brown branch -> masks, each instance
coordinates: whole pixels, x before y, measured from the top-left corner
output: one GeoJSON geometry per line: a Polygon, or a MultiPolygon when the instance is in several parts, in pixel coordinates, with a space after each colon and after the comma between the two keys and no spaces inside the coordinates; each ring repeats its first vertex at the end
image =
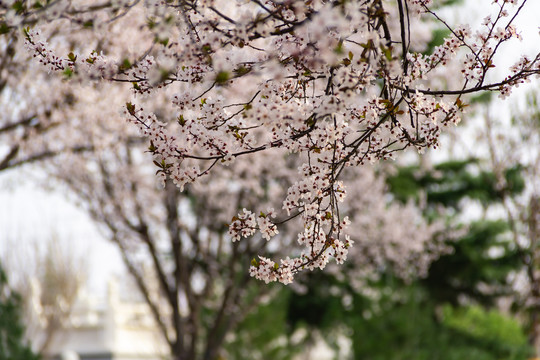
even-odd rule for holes
{"type": "Polygon", "coordinates": [[[215,354],[216,348],[220,342],[219,336],[219,332],[226,315],[226,313],[229,307],[229,303],[234,294],[236,286],[234,279],[235,275],[234,270],[234,262],[238,256],[239,242],[232,243],[233,251],[229,259],[228,266],[229,272],[230,270],[229,277],[226,281],[227,283],[222,299],[221,305],[218,311],[213,324],[207,335],[207,344],[203,359],[208,360],[212,359],[215,354]]]}
{"type": "MultiPolygon", "coordinates": [[[[524,70],[504,80],[499,82],[480,86],[476,86],[471,88],[467,88],[460,90],[436,90],[414,89],[404,88],[398,85],[392,84],[391,83],[391,87],[410,94],[414,93],[417,91],[423,94],[428,95],[442,96],[445,95],[461,95],[474,93],[482,91],[496,91],[502,86],[514,83],[514,82],[523,80],[535,74],[540,74],[540,69],[536,70],[524,70]]],[[[533,63],[540,59],[540,54],[534,59],[533,63]]]]}
{"type": "Polygon", "coordinates": [[[173,349],[173,342],[170,338],[166,326],[161,317],[157,304],[153,301],[149,290],[142,276],[137,270],[135,265],[129,257],[127,249],[125,247],[117,236],[114,230],[114,226],[109,226],[114,235],[112,239],[118,246],[124,263],[128,269],[129,273],[133,276],[139,290],[143,296],[151,311],[160,331],[171,349],[173,349]]]}
{"type": "Polygon", "coordinates": [[[26,126],[30,124],[32,120],[36,117],[36,115],[32,115],[16,122],[8,123],[2,127],[0,127],[0,133],[1,133],[13,130],[20,126],[26,126]]]}
{"type": "Polygon", "coordinates": [[[15,145],[6,156],[0,163],[0,171],[17,167],[27,164],[33,163],[49,159],[57,156],[65,152],[69,152],[78,153],[87,151],[91,151],[94,149],[93,146],[76,146],[72,148],[58,151],[51,151],[47,150],[40,153],[33,154],[16,161],[10,162],[17,154],[19,150],[19,145],[15,145]]]}
{"type": "Polygon", "coordinates": [[[190,347],[188,351],[186,349],[187,344],[183,341],[187,334],[183,328],[183,320],[179,311],[178,297],[182,289],[185,293],[190,307],[190,313],[192,312],[193,296],[190,279],[187,268],[187,261],[183,256],[180,231],[178,223],[179,214],[178,213],[178,189],[170,180],[165,183],[164,199],[163,199],[167,214],[166,224],[170,239],[174,260],[174,282],[172,291],[174,292],[174,301],[176,305],[173,309],[173,322],[177,335],[177,344],[179,351],[184,352],[192,353],[196,350],[190,347]]]}
{"type": "Polygon", "coordinates": [[[407,55],[408,51],[406,43],[405,19],[402,0],[397,0],[398,4],[399,16],[400,23],[401,41],[402,52],[403,62],[403,70],[405,75],[407,74],[408,66],[408,62],[407,55]]]}

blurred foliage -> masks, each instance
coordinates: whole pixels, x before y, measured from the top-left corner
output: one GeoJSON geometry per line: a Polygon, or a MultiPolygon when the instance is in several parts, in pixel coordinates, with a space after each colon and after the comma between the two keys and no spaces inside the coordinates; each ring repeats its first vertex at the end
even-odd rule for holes
{"type": "Polygon", "coordinates": [[[29,345],[24,339],[24,326],[22,322],[22,300],[19,294],[13,291],[9,286],[7,275],[0,263],[0,360],[36,360],[40,358],[33,353],[29,345]]]}
{"type": "Polygon", "coordinates": [[[421,281],[434,300],[441,303],[447,302],[457,306],[460,297],[464,296],[486,306],[491,306],[498,297],[509,294],[511,290],[507,280],[508,274],[518,269],[521,264],[520,254],[511,241],[509,224],[502,220],[483,219],[472,221],[461,218],[463,204],[476,200],[485,209],[502,201],[504,194],[516,195],[523,191],[525,184],[521,175],[522,167],[516,166],[505,170],[506,188],[497,187],[494,173],[481,169],[479,160],[475,159],[449,161],[435,165],[432,170],[424,170],[417,166],[401,167],[395,175],[388,178],[389,189],[399,201],[406,202],[412,200],[418,203],[425,198],[425,214],[430,220],[445,218],[450,233],[463,233],[458,240],[448,239],[445,243],[452,248],[452,253],[442,256],[432,264],[427,277],[421,281]]]}
{"type": "Polygon", "coordinates": [[[514,319],[508,317],[494,310],[487,311],[479,306],[470,306],[457,309],[448,305],[443,308],[442,315],[442,321],[445,326],[455,330],[490,343],[494,348],[504,346],[519,348],[527,346],[527,337],[524,333],[519,323],[514,319]]]}
{"type": "Polygon", "coordinates": [[[394,288],[394,293],[380,300],[377,311],[368,311],[362,308],[352,310],[364,316],[347,316],[354,332],[353,339],[354,359],[384,360],[399,359],[432,360],[451,360],[472,359],[479,360],[506,359],[525,359],[530,354],[525,335],[517,322],[495,311],[487,312],[479,307],[461,307],[457,309],[449,305],[438,306],[418,284],[404,285],[394,288]],[[442,312],[442,316],[437,315],[442,312]]]}
{"type": "Polygon", "coordinates": [[[509,227],[507,223],[501,220],[495,221],[485,220],[474,222],[468,225],[468,232],[457,241],[452,241],[448,243],[453,249],[451,254],[444,255],[430,265],[428,276],[420,281],[429,293],[431,298],[440,303],[448,302],[453,305],[458,305],[460,298],[464,296],[468,299],[486,306],[493,306],[495,300],[501,296],[508,295],[513,292],[507,280],[509,274],[521,266],[520,254],[512,245],[511,241],[507,238],[509,227]]]}
{"type": "Polygon", "coordinates": [[[445,38],[447,38],[451,33],[448,29],[444,28],[440,28],[442,29],[438,29],[433,32],[433,36],[431,40],[428,44],[427,47],[422,53],[427,56],[432,55],[436,47],[442,45],[444,42],[445,38]]]}
{"type": "Polygon", "coordinates": [[[290,328],[287,322],[287,308],[291,294],[289,291],[284,291],[279,284],[271,284],[266,286],[272,287],[280,293],[280,296],[275,297],[259,305],[244,318],[238,325],[235,332],[227,340],[225,348],[228,355],[231,359],[241,359],[264,360],[268,359],[277,360],[286,360],[291,359],[302,350],[304,344],[300,343],[296,343],[291,339],[290,328]]]}
{"type": "Polygon", "coordinates": [[[491,172],[482,170],[478,159],[467,159],[465,160],[454,160],[435,165],[432,171],[424,170],[417,165],[400,168],[397,174],[388,178],[389,189],[398,201],[406,202],[411,199],[419,201],[421,196],[425,193],[428,209],[438,206],[450,207],[457,210],[460,205],[460,201],[464,199],[478,200],[485,207],[501,201],[504,194],[515,195],[523,191],[526,183],[521,175],[522,167],[519,165],[505,170],[506,188],[497,187],[495,175],[491,172]]]}
{"type": "Polygon", "coordinates": [[[350,292],[346,284],[340,283],[330,274],[323,272],[313,272],[306,276],[305,284],[308,284],[306,291],[301,293],[295,293],[291,295],[287,310],[287,320],[291,328],[294,329],[301,327],[314,328],[329,328],[335,325],[335,319],[341,317],[342,307],[342,295],[350,292]]]}
{"type": "Polygon", "coordinates": [[[477,103],[478,104],[487,104],[491,102],[492,97],[493,93],[489,92],[483,92],[478,95],[472,96],[470,99],[470,103],[473,104],[477,103]]]}
{"type": "Polygon", "coordinates": [[[454,5],[459,5],[464,3],[464,0],[434,0],[431,9],[437,9],[454,5]]]}
{"type": "Polygon", "coordinates": [[[307,292],[289,295],[287,318],[291,333],[300,328],[323,333],[323,337],[332,347],[340,334],[351,339],[354,359],[384,360],[391,359],[439,360],[484,359],[525,359],[531,354],[521,324],[492,308],[497,300],[512,292],[507,276],[521,267],[520,255],[512,245],[508,223],[502,220],[477,217],[473,220],[462,215],[466,204],[476,202],[486,209],[501,202],[504,194],[517,195],[525,188],[520,165],[506,170],[507,188],[498,187],[493,173],[483,170],[478,159],[443,162],[425,170],[418,165],[399,168],[396,173],[388,178],[388,185],[394,200],[405,202],[413,201],[423,208],[425,217],[430,221],[443,220],[447,229],[440,235],[452,249],[451,253],[442,256],[431,264],[427,277],[406,284],[385,268],[377,281],[371,281],[361,293],[355,292],[348,284],[346,277],[339,280],[324,272],[311,272],[304,280],[307,292]]]}
{"type": "MultiPolygon", "coordinates": [[[[353,292],[350,304],[345,304],[343,293],[339,294],[331,290],[342,285],[330,282],[320,285],[320,276],[313,272],[314,278],[309,280],[311,293],[301,295],[293,294],[290,298],[288,318],[291,329],[306,328],[308,333],[321,332],[330,346],[335,346],[337,339],[340,335],[348,337],[352,344],[351,359],[374,360],[410,359],[419,360],[434,360],[489,359],[512,360],[525,359],[531,354],[525,334],[518,322],[494,310],[488,311],[479,306],[466,306],[454,307],[448,304],[441,304],[431,298],[425,287],[418,282],[407,284],[390,275],[383,276],[377,284],[370,285],[379,290],[376,298],[369,297],[353,292]]],[[[344,359],[343,355],[335,359],[344,359]]]]}

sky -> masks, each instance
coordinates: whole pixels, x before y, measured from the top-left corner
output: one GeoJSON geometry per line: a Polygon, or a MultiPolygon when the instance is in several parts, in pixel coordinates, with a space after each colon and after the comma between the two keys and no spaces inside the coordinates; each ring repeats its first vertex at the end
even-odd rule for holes
{"type": "MultiPolygon", "coordinates": [[[[51,192],[38,187],[28,178],[33,169],[29,169],[0,172],[0,255],[10,257],[18,250],[27,248],[34,243],[43,244],[54,235],[76,255],[88,260],[90,274],[88,288],[99,295],[105,291],[107,282],[112,274],[123,274],[124,268],[117,249],[106,241],[94,224],[83,211],[74,205],[60,192],[51,192]]],[[[540,0],[530,0],[525,11],[520,15],[519,22],[522,26],[520,30],[528,42],[515,42],[501,53],[501,70],[510,65],[513,61],[509,55],[523,52],[531,54],[537,52],[540,47],[539,26],[540,0]]],[[[474,25],[483,19],[482,11],[487,5],[491,4],[492,0],[469,1],[465,0],[467,10],[462,9],[450,11],[447,15],[456,18],[460,22],[469,23],[474,29],[474,25]]],[[[525,91],[521,89],[513,96],[514,100],[525,91]]],[[[508,109],[512,101],[508,101],[501,105],[508,109]]]]}
{"type": "Polygon", "coordinates": [[[101,235],[99,230],[84,211],[73,204],[66,195],[58,191],[48,191],[34,185],[30,179],[25,180],[25,176],[34,169],[26,169],[22,172],[17,170],[0,173],[0,258],[19,256],[21,250],[30,250],[35,243],[43,249],[47,242],[54,236],[66,250],[77,258],[87,262],[89,276],[88,291],[103,295],[107,287],[107,283],[112,275],[122,275],[124,268],[118,250],[101,235]]]}

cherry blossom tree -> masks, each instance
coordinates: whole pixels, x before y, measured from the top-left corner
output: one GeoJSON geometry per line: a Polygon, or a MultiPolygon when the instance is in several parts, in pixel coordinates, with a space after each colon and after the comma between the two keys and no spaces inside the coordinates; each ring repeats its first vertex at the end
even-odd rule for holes
{"type": "Polygon", "coordinates": [[[0,171],[11,169],[26,164],[34,163],[51,158],[64,151],[80,152],[90,150],[90,145],[83,139],[66,137],[64,129],[69,126],[66,119],[70,119],[69,123],[76,126],[76,119],[72,119],[71,115],[74,105],[73,88],[64,85],[61,78],[50,76],[32,63],[31,57],[23,48],[24,36],[19,27],[35,24],[37,19],[26,16],[18,16],[14,18],[20,6],[26,6],[22,2],[2,1],[0,7],[0,106],[3,110],[0,114],[0,171]],[[46,86],[36,86],[36,84],[46,84],[46,86]]]}
{"type": "MultiPolygon", "coordinates": [[[[105,235],[119,247],[125,264],[146,300],[173,355],[179,359],[216,358],[227,336],[253,307],[278,295],[279,288],[264,286],[252,280],[246,268],[256,255],[263,252],[272,256],[285,256],[298,251],[294,248],[296,228],[301,225],[300,217],[285,223],[270,243],[262,234],[256,235],[249,241],[231,242],[227,226],[231,215],[243,206],[261,206],[266,217],[272,217],[272,207],[278,205],[296,171],[298,163],[289,156],[278,157],[261,152],[254,163],[239,161],[227,167],[216,167],[216,177],[206,177],[182,192],[168,179],[164,190],[157,182],[149,153],[144,153],[145,144],[126,122],[118,122],[125,127],[116,143],[98,152],[60,155],[45,164],[49,174],[73,192],[80,203],[101,226],[105,235]]],[[[352,194],[358,194],[356,201],[342,210],[349,215],[357,231],[364,236],[348,255],[352,257],[350,275],[356,279],[355,287],[359,288],[382,267],[391,268],[405,277],[424,272],[428,264],[445,249],[430,240],[440,226],[425,224],[418,210],[410,205],[389,204],[386,198],[384,178],[369,167],[362,171],[350,172],[345,177],[355,177],[355,186],[350,189],[352,194]]],[[[93,135],[95,123],[88,128],[88,139],[93,135]]],[[[340,273],[337,265],[328,270],[340,273]]]]}
{"type": "Polygon", "coordinates": [[[266,282],[290,283],[300,270],[324,268],[332,257],[340,264],[347,259],[360,282],[380,266],[393,266],[404,276],[426,272],[428,263],[445,250],[429,241],[438,226],[427,226],[412,205],[390,204],[384,193],[384,183],[371,164],[388,159],[409,147],[420,151],[437,145],[441,130],[459,122],[469,94],[495,90],[505,98],[514,87],[539,73],[539,58],[520,58],[503,79],[487,80],[496,64],[496,55],[510,39],[520,37],[515,23],[528,1],[494,1],[491,6],[494,11],[474,33],[468,26],[454,27],[442,18],[435,3],[426,0],[362,1],[102,1],[53,1],[4,1],[0,6],[0,30],[10,67],[1,74],[8,82],[1,98],[8,110],[5,125],[21,138],[5,137],[16,155],[32,154],[31,149],[57,154],[46,166],[52,177],[68,186],[123,254],[123,259],[145,297],[174,356],[181,359],[216,358],[228,332],[241,320],[245,309],[274,292],[273,287],[261,287],[248,280],[250,275],[266,282]],[[431,52],[427,46],[434,28],[444,28],[450,35],[431,52]],[[31,128],[44,118],[46,132],[31,128]],[[155,184],[155,170],[165,189],[155,184]],[[78,149],[93,150],[80,155],[78,149]]]}
{"type": "MultiPolygon", "coordinates": [[[[277,288],[261,287],[251,281],[247,268],[258,253],[279,257],[295,254],[296,230],[303,225],[301,215],[280,225],[279,231],[268,221],[279,207],[301,164],[301,156],[290,156],[285,149],[254,153],[254,161],[238,161],[213,169],[214,176],[204,177],[181,192],[169,179],[164,189],[157,184],[151,153],[135,127],[123,119],[119,111],[131,90],[116,82],[66,81],[66,77],[76,76],[63,74],[63,78],[47,83],[49,91],[60,91],[67,88],[72,92],[71,105],[56,116],[65,116],[57,140],[61,144],[79,139],[88,144],[92,151],[82,152],[63,152],[42,164],[51,178],[71,190],[75,198],[102,227],[105,236],[117,245],[128,269],[149,306],[173,356],[180,359],[216,358],[227,336],[251,309],[264,299],[271,299],[277,293],[277,288]],[[244,208],[263,208],[253,223],[260,228],[267,227],[266,234],[256,234],[249,242],[231,242],[228,225],[235,213],[244,208]],[[273,235],[273,242],[268,242],[265,236],[273,235]]],[[[439,254],[429,240],[438,227],[426,225],[413,207],[387,203],[383,178],[375,173],[373,167],[347,169],[342,176],[354,184],[349,191],[358,199],[342,209],[354,222],[352,230],[364,235],[353,250],[353,266],[358,287],[381,266],[393,266],[405,276],[425,271],[426,265],[439,254]]],[[[146,105],[159,115],[174,112],[174,107],[166,96],[150,98],[146,105]]],[[[131,20],[127,15],[107,25],[107,37],[123,34],[131,20]]],[[[65,36],[57,38],[60,28],[53,22],[46,25],[49,42],[58,41],[61,47],[65,36]]],[[[125,38],[114,42],[96,34],[95,43],[114,48],[128,42],[125,38]]],[[[93,39],[74,32],[75,39],[93,39]]],[[[340,271],[336,266],[331,271],[340,271]]]]}
{"type": "Polygon", "coordinates": [[[510,39],[520,37],[515,22],[528,1],[500,0],[491,2],[492,12],[475,33],[467,26],[451,26],[436,12],[436,4],[429,0],[363,1],[209,1],[117,1],[98,5],[73,1],[45,2],[33,7],[21,1],[15,1],[7,14],[4,26],[9,28],[22,19],[33,19],[36,25],[25,29],[26,47],[51,72],[60,73],[76,82],[114,83],[130,85],[133,95],[125,98],[124,116],[146,137],[161,180],[169,178],[182,190],[206,177],[218,176],[218,168],[239,161],[255,162],[260,152],[275,159],[285,152],[302,162],[275,215],[259,205],[242,211],[229,222],[229,233],[234,242],[258,233],[269,239],[279,233],[279,225],[295,217],[302,220],[297,239],[304,251],[276,262],[262,255],[252,263],[250,274],[261,280],[291,282],[295,274],[304,269],[324,268],[331,257],[342,264],[353,241],[348,230],[350,220],[340,210],[347,191],[342,178],[347,168],[364,168],[372,162],[392,158],[394,154],[407,148],[437,147],[440,132],[447,126],[458,124],[466,100],[464,95],[494,90],[506,97],[514,87],[539,74],[539,56],[518,58],[504,78],[488,81],[491,68],[496,66],[496,55],[510,39]],[[451,34],[430,54],[422,54],[433,24],[445,27],[451,34]],[[154,99],[167,102],[169,111],[155,111],[154,99]],[[62,34],[55,42],[46,40],[52,27],[62,34]],[[112,34],[109,27],[118,27],[112,34]]]}

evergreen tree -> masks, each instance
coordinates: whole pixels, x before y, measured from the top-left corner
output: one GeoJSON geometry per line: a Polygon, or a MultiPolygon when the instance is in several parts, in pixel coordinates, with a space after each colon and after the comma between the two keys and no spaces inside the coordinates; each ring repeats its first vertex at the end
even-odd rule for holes
{"type": "Polygon", "coordinates": [[[518,269],[521,263],[519,251],[514,247],[510,238],[509,225],[504,219],[489,219],[482,215],[475,220],[464,219],[462,215],[466,204],[473,202],[480,203],[484,214],[493,205],[500,204],[505,196],[517,196],[524,188],[524,181],[520,174],[522,167],[516,166],[505,171],[506,188],[497,187],[494,173],[483,170],[478,159],[448,161],[436,165],[430,170],[423,170],[418,165],[400,168],[396,175],[389,177],[388,182],[391,193],[400,201],[417,201],[421,198],[425,199],[425,216],[432,220],[444,218],[449,234],[464,233],[456,239],[447,239],[446,243],[453,249],[449,254],[442,256],[431,265],[428,275],[422,282],[431,297],[440,303],[458,304],[458,299],[463,296],[478,303],[489,306],[500,296],[509,294],[511,290],[507,282],[508,274],[518,269]]]}
{"type": "Polygon", "coordinates": [[[24,339],[24,326],[22,322],[22,300],[19,294],[13,291],[9,286],[7,276],[0,263],[0,360],[36,360],[40,358],[33,353],[29,345],[24,339]]]}
{"type": "Polygon", "coordinates": [[[389,269],[382,269],[379,278],[369,282],[372,296],[360,293],[347,284],[351,281],[346,277],[338,279],[327,274],[311,273],[306,281],[307,293],[290,297],[288,321],[292,328],[317,329],[328,335],[323,337],[331,344],[336,342],[336,329],[347,327],[345,333],[351,340],[354,359],[436,359],[447,360],[468,358],[481,359],[525,359],[530,353],[526,335],[518,322],[492,308],[496,300],[512,291],[507,279],[509,274],[521,268],[520,254],[512,245],[507,221],[499,219],[489,219],[480,214],[472,220],[463,216],[465,207],[472,202],[479,202],[483,210],[500,203],[504,195],[518,195],[524,188],[519,166],[506,170],[506,189],[497,188],[494,174],[483,170],[478,159],[461,160],[445,162],[426,170],[417,165],[399,168],[397,172],[388,178],[388,185],[394,201],[422,203],[425,217],[431,221],[445,221],[445,230],[439,234],[451,250],[431,264],[426,277],[406,283],[389,269]]]}

